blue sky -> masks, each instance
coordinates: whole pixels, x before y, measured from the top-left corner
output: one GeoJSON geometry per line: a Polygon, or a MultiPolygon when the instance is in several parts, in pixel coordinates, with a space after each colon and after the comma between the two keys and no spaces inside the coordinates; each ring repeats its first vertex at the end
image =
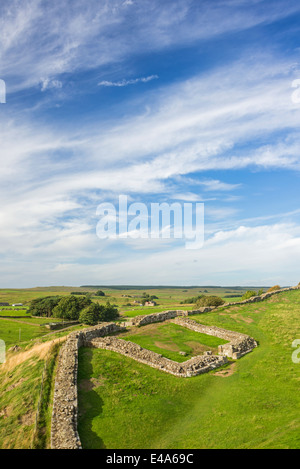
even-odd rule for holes
{"type": "Polygon", "coordinates": [[[200,0],[112,0],[108,1],[56,0],[14,0],[0,4],[0,79],[5,81],[7,89],[6,104],[0,104],[1,166],[0,177],[1,219],[0,240],[0,287],[98,284],[209,285],[286,285],[299,283],[300,232],[299,178],[300,174],[300,95],[297,88],[300,77],[300,6],[298,1],[200,0]],[[186,250],[184,240],[142,239],[101,240],[96,236],[97,206],[104,202],[116,203],[120,194],[126,194],[131,202],[142,202],[149,206],[153,202],[205,202],[205,244],[200,250],[186,250]]]}

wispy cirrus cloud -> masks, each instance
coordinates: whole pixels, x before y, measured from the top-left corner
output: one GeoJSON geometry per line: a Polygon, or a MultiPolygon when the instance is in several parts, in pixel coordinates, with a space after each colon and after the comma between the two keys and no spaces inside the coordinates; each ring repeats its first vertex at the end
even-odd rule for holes
{"type": "Polygon", "coordinates": [[[39,81],[41,81],[41,91],[45,91],[51,89],[61,89],[63,85],[61,81],[59,80],[53,80],[49,78],[43,78],[39,81]]]}
{"type": "Polygon", "coordinates": [[[300,11],[299,1],[293,0],[283,3],[276,0],[270,0],[266,9],[264,2],[255,2],[255,9],[251,2],[226,0],[217,2],[201,2],[190,0],[184,2],[168,0],[162,3],[158,0],[145,0],[141,2],[125,2],[121,0],[104,1],[90,0],[88,6],[81,0],[65,0],[63,10],[59,1],[35,0],[12,0],[0,4],[0,40],[1,44],[0,59],[2,73],[10,82],[10,92],[38,85],[41,77],[52,77],[57,80],[61,74],[79,71],[93,70],[109,64],[120,63],[138,53],[150,53],[221,36],[227,33],[245,30],[258,25],[271,23],[300,11]]]}
{"type": "Polygon", "coordinates": [[[120,81],[115,82],[109,81],[102,81],[98,83],[98,86],[111,87],[125,87],[129,85],[133,85],[139,83],[146,83],[159,78],[158,75],[150,75],[150,76],[132,79],[127,79],[129,80],[124,79],[120,81]]]}
{"type": "Polygon", "coordinates": [[[191,186],[197,179],[197,185],[207,191],[231,191],[240,188],[239,183],[230,183],[214,178],[186,177],[194,173],[220,169],[224,170],[241,169],[249,167],[264,168],[282,168],[299,169],[299,155],[298,116],[297,109],[291,99],[291,84],[293,73],[289,69],[289,61],[268,56],[236,63],[169,87],[163,87],[154,94],[143,95],[146,111],[108,125],[101,120],[84,127],[81,122],[62,128],[48,127],[33,120],[25,125],[13,120],[1,126],[2,140],[2,151],[8,156],[3,160],[3,171],[0,176],[6,184],[8,174],[14,175],[26,169],[25,181],[31,180],[31,184],[43,180],[42,190],[50,187],[58,193],[70,194],[74,191],[91,191],[97,189],[104,191],[120,191],[150,193],[164,191],[174,194],[174,186],[181,181],[191,186]],[[245,81],[240,81],[239,76],[248,76],[245,81]],[[22,162],[22,167],[16,165],[22,162]]]}
{"type": "MultiPolygon", "coordinates": [[[[1,226],[0,241],[4,284],[26,269],[28,281],[35,283],[45,273],[45,284],[63,282],[82,283],[88,274],[90,283],[104,277],[111,283],[140,282],[139,273],[147,262],[146,284],[156,280],[157,265],[162,266],[158,282],[182,283],[182,272],[187,271],[189,283],[214,282],[216,272],[220,281],[239,283],[240,272],[249,283],[260,268],[260,279],[271,283],[275,270],[281,267],[292,283],[296,268],[292,248],[299,249],[299,226],[275,222],[285,217],[283,204],[276,212],[256,212],[263,202],[267,192],[260,188],[263,195],[255,201],[248,212],[251,192],[239,177],[261,171],[299,172],[300,166],[299,106],[292,101],[293,85],[300,72],[296,50],[283,54],[280,48],[257,47],[256,31],[254,45],[247,42],[232,59],[232,49],[226,62],[214,58],[215,40],[246,30],[268,24],[300,12],[299,2],[294,0],[261,2],[222,0],[213,2],[192,0],[98,1],[66,0],[63,10],[58,0],[13,0],[0,5],[1,74],[9,84],[9,93],[26,89],[39,97],[30,110],[22,99],[28,93],[20,93],[1,108],[0,121],[1,155],[0,166],[1,226]],[[209,220],[205,250],[195,256],[166,242],[167,252],[154,254],[151,244],[125,245],[100,244],[95,234],[97,205],[103,201],[115,200],[120,192],[139,200],[177,199],[186,202],[205,201],[209,220]],[[56,97],[68,82],[80,84],[82,101],[78,104],[74,93],[72,105],[54,109],[56,97]],[[136,86],[124,91],[122,104],[105,101],[116,89],[151,82],[151,87],[136,86]],[[181,74],[175,58],[182,59],[188,63],[200,60],[189,76],[181,74]],[[212,51],[211,64],[202,67],[202,52],[212,51]],[[42,99],[50,105],[46,112],[38,108],[42,99]],[[197,53],[188,57],[190,45],[197,53]],[[250,266],[247,275],[243,270],[246,263],[250,266]],[[202,278],[196,261],[201,261],[202,278]],[[87,108],[82,105],[86,92],[87,108]],[[246,208],[240,202],[242,192],[246,208]]],[[[296,196],[289,211],[296,218],[296,196]]],[[[240,35],[231,41],[239,42],[240,35]]]]}

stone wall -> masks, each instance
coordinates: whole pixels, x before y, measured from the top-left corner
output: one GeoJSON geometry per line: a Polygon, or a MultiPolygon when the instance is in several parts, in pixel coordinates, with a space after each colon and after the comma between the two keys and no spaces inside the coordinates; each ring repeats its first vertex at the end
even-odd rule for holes
{"type": "Polygon", "coordinates": [[[205,307],[195,310],[188,311],[186,310],[170,310],[162,312],[149,314],[147,315],[137,316],[126,322],[126,326],[142,326],[153,323],[167,321],[165,320],[173,319],[176,317],[187,316],[191,315],[200,314],[211,311],[216,308],[212,307],[205,307]]]}
{"type": "Polygon", "coordinates": [[[289,291],[296,290],[300,289],[300,285],[297,286],[284,288],[270,292],[263,293],[263,294],[259,296],[255,296],[248,299],[236,302],[227,303],[218,307],[218,308],[239,305],[243,305],[243,304],[259,302],[269,298],[274,295],[289,291]]]}
{"type": "Polygon", "coordinates": [[[51,449],[81,449],[80,439],[77,430],[77,412],[78,407],[77,396],[77,380],[78,358],[78,351],[81,340],[80,333],[72,333],[60,350],[54,393],[51,429],[51,449]]]}
{"type": "Polygon", "coordinates": [[[67,327],[78,324],[80,322],[76,321],[70,321],[66,322],[53,322],[46,324],[40,324],[41,327],[45,327],[50,330],[54,330],[67,327]]]}
{"type": "Polygon", "coordinates": [[[173,319],[177,317],[188,316],[201,314],[215,310],[221,308],[250,303],[259,302],[264,300],[274,295],[284,292],[292,290],[300,289],[300,285],[295,287],[289,287],[285,288],[272,292],[265,293],[259,296],[255,296],[251,298],[237,302],[227,303],[217,307],[202,307],[196,310],[170,310],[162,312],[139,316],[133,318],[126,322],[126,326],[142,326],[153,323],[165,321],[169,319],[173,319]]]}
{"type": "MultiPolygon", "coordinates": [[[[106,323],[69,334],[68,338],[60,350],[54,393],[51,432],[51,448],[56,449],[81,449],[81,444],[77,429],[78,407],[77,382],[78,360],[78,349],[82,346],[92,346],[114,351],[130,357],[140,362],[177,376],[186,377],[193,376],[213,369],[227,362],[227,357],[238,358],[257,346],[255,340],[246,335],[210,326],[201,325],[187,318],[189,315],[202,313],[217,309],[208,307],[192,311],[185,311],[177,310],[151,314],[147,316],[140,316],[132,319],[126,325],[138,326],[171,319],[178,324],[196,331],[219,337],[229,341],[229,343],[218,347],[219,356],[207,355],[195,357],[183,363],[174,362],[128,341],[105,336],[114,332],[124,330],[124,328],[114,323],[106,323]]],[[[283,289],[236,303],[229,303],[220,307],[256,302],[286,291],[300,289],[300,286],[283,289]]]]}
{"type": "Polygon", "coordinates": [[[249,336],[244,334],[231,331],[213,326],[208,326],[197,323],[197,322],[187,318],[176,318],[173,322],[177,324],[192,330],[198,332],[217,337],[221,338],[230,342],[223,345],[218,346],[218,351],[219,355],[224,356],[230,357],[234,359],[239,358],[252,350],[258,345],[255,340],[249,336]]]}
{"type": "Polygon", "coordinates": [[[166,358],[159,354],[144,348],[132,342],[112,337],[105,337],[91,340],[87,345],[91,347],[109,350],[119,353],[149,366],[174,375],[180,377],[189,377],[204,373],[219,367],[228,362],[226,356],[206,355],[196,356],[182,363],[179,363],[166,358]]]}
{"type": "Polygon", "coordinates": [[[81,444],[77,429],[78,404],[77,395],[78,349],[83,346],[87,341],[124,329],[114,323],[105,323],[98,326],[92,327],[79,332],[74,332],[69,335],[67,340],[62,347],[60,351],[54,391],[51,430],[51,449],[81,449],[81,444]]]}

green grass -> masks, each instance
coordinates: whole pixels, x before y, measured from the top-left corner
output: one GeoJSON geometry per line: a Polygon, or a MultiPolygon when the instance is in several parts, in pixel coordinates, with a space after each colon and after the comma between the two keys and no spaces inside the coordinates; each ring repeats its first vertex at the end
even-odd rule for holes
{"type": "Polygon", "coordinates": [[[42,371],[44,366],[44,360],[38,359],[38,357],[33,357],[27,362],[21,364],[12,370],[3,373],[0,365],[0,449],[21,449],[30,448],[34,432],[36,410],[40,389],[42,371]]]}
{"type": "Polygon", "coordinates": [[[227,341],[215,337],[200,333],[195,332],[173,323],[165,323],[161,324],[154,324],[150,327],[142,327],[137,330],[137,333],[132,334],[130,331],[126,334],[119,335],[122,339],[129,340],[157,353],[161,354],[165,357],[178,362],[182,362],[187,360],[194,356],[202,354],[206,350],[212,350],[213,353],[217,353],[217,349],[218,345],[225,344],[227,341]],[[179,355],[179,351],[185,352],[186,356],[179,355]]]}
{"type": "Polygon", "coordinates": [[[168,310],[190,310],[194,309],[194,306],[188,305],[176,305],[172,307],[161,306],[159,307],[144,307],[142,310],[141,307],[137,307],[137,309],[132,308],[131,310],[126,310],[122,311],[122,316],[126,318],[131,318],[143,315],[147,315],[155,313],[162,312],[168,310]]]}
{"type": "Polygon", "coordinates": [[[6,308],[2,307],[0,310],[0,317],[5,316],[13,316],[24,317],[28,317],[27,309],[16,309],[6,308]]]}
{"type": "Polygon", "coordinates": [[[300,395],[299,391],[300,365],[292,362],[292,341],[300,337],[300,291],[294,291],[275,296],[264,302],[222,309],[214,313],[203,314],[195,318],[201,323],[219,326],[249,334],[259,342],[259,347],[235,362],[233,372],[226,377],[222,377],[213,372],[188,379],[178,378],[146,366],[116,353],[97,349],[81,349],[79,356],[79,406],[80,410],[79,431],[84,448],[134,449],[149,448],[155,449],[232,448],[300,448],[300,395]]]}
{"type": "Polygon", "coordinates": [[[44,326],[39,327],[36,325],[32,325],[21,323],[17,321],[8,320],[4,320],[0,319],[0,339],[6,343],[6,347],[9,347],[13,345],[18,345],[22,342],[27,342],[33,339],[40,337],[50,331],[48,331],[44,326]]]}
{"type": "Polygon", "coordinates": [[[58,359],[58,355],[60,348],[60,344],[55,344],[50,351],[44,370],[44,376],[40,398],[39,409],[36,428],[32,444],[32,449],[46,449],[51,447],[51,428],[52,406],[49,404],[53,402],[54,385],[55,379],[55,371],[58,359]]]}
{"type": "MultiPolygon", "coordinates": [[[[108,300],[115,303],[124,310],[129,309],[126,303],[141,299],[143,292],[157,296],[159,300],[155,300],[160,306],[168,308],[175,306],[181,307],[180,302],[188,298],[202,294],[217,295],[223,297],[228,294],[233,295],[241,295],[249,289],[253,289],[253,287],[169,287],[152,288],[146,287],[135,287],[128,289],[120,287],[111,288],[109,287],[101,287],[101,290],[105,293],[105,297],[92,297],[97,301],[104,303],[108,300]],[[126,298],[121,295],[131,295],[131,298],[126,298]]],[[[95,292],[98,288],[95,289],[89,288],[53,286],[51,287],[40,287],[28,289],[0,289],[0,302],[18,303],[22,303],[27,306],[32,299],[48,296],[64,295],[68,295],[72,292],[78,291],[85,292],[89,291],[91,293],[95,292]]],[[[255,291],[259,288],[255,286],[255,291]]],[[[228,302],[233,299],[227,299],[228,302]]]]}

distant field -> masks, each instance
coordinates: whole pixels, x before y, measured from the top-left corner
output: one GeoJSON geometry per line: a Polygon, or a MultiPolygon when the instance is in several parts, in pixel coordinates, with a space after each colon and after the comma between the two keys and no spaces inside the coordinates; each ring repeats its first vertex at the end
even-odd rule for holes
{"type": "MultiPolygon", "coordinates": [[[[186,288],[182,287],[178,288],[165,287],[157,288],[141,288],[123,289],[102,287],[101,290],[105,293],[106,297],[93,297],[93,300],[104,304],[108,299],[111,303],[115,303],[122,311],[130,308],[125,304],[129,303],[132,305],[134,300],[138,301],[141,300],[143,292],[159,297],[156,301],[158,305],[164,308],[174,307],[179,308],[186,305],[179,304],[184,300],[202,294],[211,294],[219,296],[230,302],[235,298],[224,298],[228,295],[238,295],[236,300],[240,299],[239,296],[249,289],[259,290],[259,287],[200,287],[186,288]]],[[[27,307],[32,299],[48,296],[54,296],[59,295],[64,296],[68,295],[72,292],[84,292],[88,291],[93,295],[97,290],[86,287],[40,287],[29,289],[0,289],[0,302],[17,303],[23,303],[27,307]]],[[[140,305],[131,306],[131,308],[141,309],[140,305]]]]}
{"type": "Polygon", "coordinates": [[[32,339],[34,339],[43,335],[49,331],[44,327],[39,327],[35,325],[24,324],[17,321],[12,321],[0,319],[0,339],[5,341],[6,347],[10,347],[12,345],[17,345],[22,342],[26,342],[32,339]]]}
{"type": "MultiPolygon", "coordinates": [[[[8,346],[19,343],[19,334],[22,342],[37,338],[50,331],[42,327],[37,326],[53,321],[60,322],[59,318],[29,318],[27,311],[31,300],[47,296],[54,296],[59,295],[64,296],[69,295],[73,292],[91,292],[93,301],[105,304],[108,300],[112,304],[116,305],[121,315],[124,319],[142,315],[150,314],[171,309],[180,309],[189,310],[194,308],[194,304],[181,304],[181,302],[189,298],[202,294],[212,294],[222,296],[235,294],[240,295],[250,287],[194,287],[190,288],[180,287],[165,287],[157,288],[135,287],[122,289],[109,287],[101,287],[101,290],[105,293],[105,297],[96,297],[92,295],[98,290],[87,287],[38,287],[30,289],[0,289],[0,302],[17,303],[23,303],[25,308],[0,307],[0,339],[4,340],[8,346]],[[133,306],[133,301],[141,301],[144,292],[150,295],[154,295],[158,297],[156,307],[142,307],[138,304],[133,306]],[[4,320],[2,316],[19,316],[18,319],[13,318],[9,321],[4,320]],[[131,304],[129,307],[127,303],[131,304]]],[[[234,301],[234,297],[229,299],[223,298],[227,301],[234,301]]]]}
{"type": "Polygon", "coordinates": [[[6,308],[8,309],[6,309],[2,307],[0,310],[0,317],[3,316],[17,316],[28,317],[27,309],[13,309],[13,310],[6,308]]]}
{"type": "MultiPolygon", "coordinates": [[[[131,449],[148,448],[152,449],[237,448],[300,448],[300,396],[299,391],[300,365],[292,362],[292,342],[300,337],[300,291],[294,291],[277,295],[261,303],[236,306],[195,317],[200,323],[218,326],[249,334],[259,342],[258,348],[225,368],[222,375],[219,370],[187,379],[177,378],[113,352],[96,349],[81,349],[79,364],[79,432],[84,448],[131,449]]],[[[152,338],[143,333],[144,328],[140,328],[141,340],[153,342],[152,338]]]]}

